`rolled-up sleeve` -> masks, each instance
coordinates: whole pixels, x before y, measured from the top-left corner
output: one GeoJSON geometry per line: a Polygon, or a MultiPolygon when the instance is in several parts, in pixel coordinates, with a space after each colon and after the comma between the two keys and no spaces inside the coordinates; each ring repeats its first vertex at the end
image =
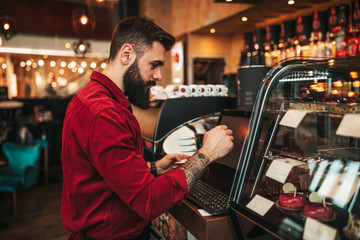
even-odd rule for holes
{"type": "Polygon", "coordinates": [[[89,158],[106,183],[119,197],[123,201],[134,211],[144,219],[150,221],[179,203],[188,194],[186,180],[184,172],[180,169],[176,169],[156,178],[151,174],[144,158],[143,149],[135,133],[139,133],[138,124],[135,119],[113,109],[107,109],[96,115],[89,123],[87,147],[89,158]]]}

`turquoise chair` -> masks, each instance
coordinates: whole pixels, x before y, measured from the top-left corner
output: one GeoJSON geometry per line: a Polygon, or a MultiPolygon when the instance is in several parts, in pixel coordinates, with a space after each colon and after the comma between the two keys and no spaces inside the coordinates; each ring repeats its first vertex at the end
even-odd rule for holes
{"type": "Polygon", "coordinates": [[[20,145],[15,143],[9,142],[4,142],[2,146],[2,150],[5,155],[8,159],[8,164],[4,172],[4,168],[0,177],[0,191],[5,192],[13,192],[13,200],[14,214],[17,219],[17,197],[16,192],[22,190],[27,189],[37,184],[38,173],[39,167],[38,167],[41,155],[41,151],[42,147],[41,143],[37,142],[33,145],[29,146],[20,145]]]}

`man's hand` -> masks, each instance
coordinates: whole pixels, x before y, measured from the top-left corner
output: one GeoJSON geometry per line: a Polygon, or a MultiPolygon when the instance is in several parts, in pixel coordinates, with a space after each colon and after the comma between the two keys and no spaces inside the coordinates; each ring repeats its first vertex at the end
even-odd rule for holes
{"type": "Polygon", "coordinates": [[[186,177],[188,190],[190,191],[191,187],[195,184],[195,182],[200,175],[204,168],[212,162],[226,155],[232,150],[234,146],[233,142],[234,138],[232,135],[232,130],[228,129],[228,127],[224,125],[220,125],[216,127],[205,133],[202,147],[192,156],[180,167],[184,172],[186,177]]]}
{"type": "Polygon", "coordinates": [[[230,129],[225,125],[219,125],[209,131],[205,133],[202,146],[198,151],[202,153],[209,157],[210,161],[211,162],[225,156],[226,155],[232,150],[234,146],[233,142],[234,138],[232,135],[233,133],[231,129],[230,129]]]}
{"type": "Polygon", "coordinates": [[[191,156],[184,154],[168,154],[168,155],[157,161],[156,160],[157,174],[160,175],[161,175],[165,173],[170,170],[172,170],[175,166],[175,162],[178,162],[184,159],[187,159],[191,156]]]}

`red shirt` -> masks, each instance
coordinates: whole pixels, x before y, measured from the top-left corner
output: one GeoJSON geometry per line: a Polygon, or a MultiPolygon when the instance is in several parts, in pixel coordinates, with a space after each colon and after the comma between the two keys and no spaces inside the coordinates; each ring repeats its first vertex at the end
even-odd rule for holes
{"type": "Polygon", "coordinates": [[[93,71],[90,82],[74,96],[68,106],[64,122],[62,141],[63,186],[61,213],[62,221],[67,230],[78,233],[76,238],[83,239],[80,232],[84,232],[89,236],[98,240],[121,239],[132,238],[138,236],[149,222],[181,201],[188,194],[185,173],[180,169],[172,170],[161,176],[154,178],[146,164],[140,127],[132,111],[130,104],[122,92],[111,80],[101,73],[93,71]]]}

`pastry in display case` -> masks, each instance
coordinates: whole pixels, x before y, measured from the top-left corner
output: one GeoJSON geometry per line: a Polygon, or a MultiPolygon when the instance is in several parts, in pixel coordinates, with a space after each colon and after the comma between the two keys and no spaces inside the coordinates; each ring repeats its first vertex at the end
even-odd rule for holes
{"type": "Polygon", "coordinates": [[[232,189],[230,214],[236,230],[240,235],[245,232],[240,223],[245,219],[249,220],[278,238],[283,239],[360,239],[359,219],[360,213],[360,80],[360,57],[335,59],[296,59],[283,62],[269,71],[261,84],[254,106],[248,130],[249,134],[246,139],[240,157],[241,163],[238,167],[232,189]]]}

